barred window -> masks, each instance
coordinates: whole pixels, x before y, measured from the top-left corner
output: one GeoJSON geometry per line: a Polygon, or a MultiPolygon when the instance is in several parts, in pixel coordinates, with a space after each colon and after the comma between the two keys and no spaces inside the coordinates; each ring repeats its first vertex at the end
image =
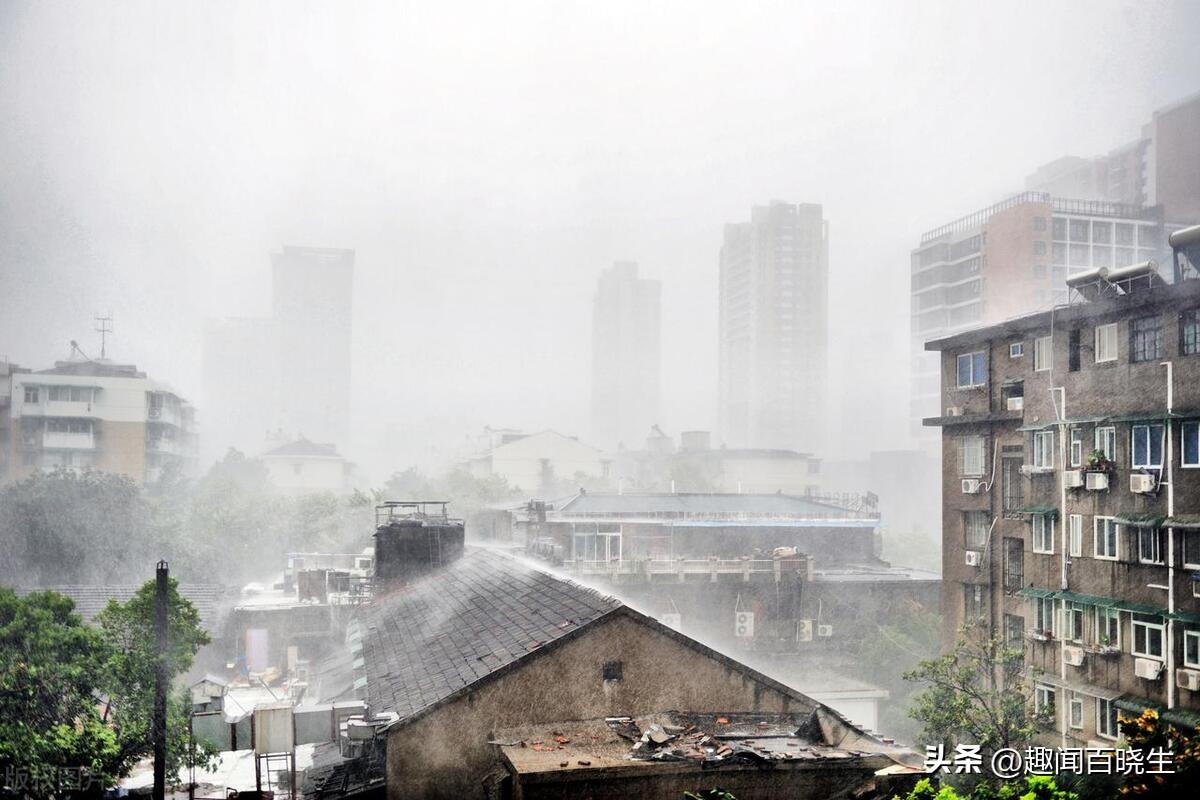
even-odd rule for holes
{"type": "Polygon", "coordinates": [[[1155,360],[1163,357],[1163,341],[1161,321],[1157,316],[1138,318],[1132,321],[1130,334],[1131,340],[1130,352],[1132,362],[1139,362],[1155,360]]]}
{"type": "Polygon", "coordinates": [[[1200,309],[1185,311],[1181,316],[1180,323],[1180,349],[1182,354],[1187,355],[1200,354],[1200,309]]]}

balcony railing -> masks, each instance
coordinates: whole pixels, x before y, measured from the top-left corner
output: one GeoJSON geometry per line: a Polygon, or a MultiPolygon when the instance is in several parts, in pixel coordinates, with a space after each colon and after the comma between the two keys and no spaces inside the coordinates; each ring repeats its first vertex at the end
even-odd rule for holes
{"type": "Polygon", "coordinates": [[[740,576],[747,582],[754,576],[770,575],[777,581],[785,574],[806,568],[807,558],[755,559],[722,559],[718,558],[698,559],[679,559],[588,560],[580,559],[563,561],[563,569],[575,575],[638,578],[650,579],[675,577],[680,580],[708,577],[710,581],[717,581],[720,576],[740,576]]]}
{"type": "Polygon", "coordinates": [[[42,447],[46,449],[87,450],[95,450],[95,439],[92,433],[87,433],[52,431],[45,431],[42,437],[42,447]]]}

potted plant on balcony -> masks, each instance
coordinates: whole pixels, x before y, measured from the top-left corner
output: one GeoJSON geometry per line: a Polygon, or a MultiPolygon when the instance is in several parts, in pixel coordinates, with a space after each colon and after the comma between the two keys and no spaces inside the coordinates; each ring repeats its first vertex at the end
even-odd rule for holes
{"type": "Polygon", "coordinates": [[[1096,654],[1102,656],[1109,656],[1119,654],[1119,649],[1110,639],[1107,635],[1101,635],[1093,649],[1096,654]]]}
{"type": "Polygon", "coordinates": [[[1098,472],[1108,474],[1114,473],[1116,469],[1116,464],[1105,455],[1104,451],[1096,449],[1089,454],[1086,462],[1083,468],[1085,472],[1098,472]]]}

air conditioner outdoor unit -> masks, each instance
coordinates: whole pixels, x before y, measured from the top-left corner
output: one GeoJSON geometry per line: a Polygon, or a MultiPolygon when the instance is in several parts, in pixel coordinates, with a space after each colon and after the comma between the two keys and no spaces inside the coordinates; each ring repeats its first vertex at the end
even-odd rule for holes
{"type": "Polygon", "coordinates": [[[962,407],[958,406],[951,406],[946,409],[946,416],[953,417],[962,415],[963,411],[962,407]]]}
{"type": "Polygon", "coordinates": [[[1151,493],[1155,491],[1156,483],[1154,476],[1149,474],[1130,474],[1130,491],[1134,493],[1151,493]]]}
{"type": "Polygon", "coordinates": [[[1081,471],[1076,470],[1065,471],[1063,476],[1065,488],[1079,488],[1083,487],[1085,482],[1084,475],[1081,471]]]}
{"type": "Polygon", "coordinates": [[[158,419],[161,414],[161,407],[151,406],[148,412],[148,419],[158,419]]]}
{"type": "Polygon", "coordinates": [[[961,484],[961,489],[964,494],[976,494],[980,492],[982,487],[982,482],[978,479],[962,479],[961,484]]]}
{"type": "Polygon", "coordinates": [[[1006,409],[1009,411],[1023,411],[1023,396],[1019,396],[1017,397],[1010,397],[1006,399],[1006,409]]]}
{"type": "Polygon", "coordinates": [[[661,615],[661,620],[662,624],[676,630],[681,630],[681,614],[677,613],[665,613],[661,615]]]}
{"type": "Polygon", "coordinates": [[[798,621],[797,634],[798,641],[807,642],[812,641],[813,637],[813,621],[808,619],[798,621]]]}
{"type": "Polygon", "coordinates": [[[735,635],[740,638],[750,638],[754,636],[754,612],[735,612],[735,635]]]}
{"type": "Polygon", "coordinates": [[[1158,680],[1163,667],[1163,662],[1157,660],[1145,658],[1135,658],[1135,675],[1140,678],[1151,680],[1158,680]]]}
{"type": "Polygon", "coordinates": [[[1109,477],[1106,473],[1098,472],[1090,472],[1086,474],[1086,489],[1093,491],[1100,491],[1109,489],[1109,477]]]}
{"type": "Polygon", "coordinates": [[[1176,687],[1191,691],[1200,691],[1200,670],[1185,669],[1181,669],[1176,672],[1176,687]]]}
{"type": "Polygon", "coordinates": [[[832,636],[832,624],[821,624],[817,626],[817,637],[828,638],[832,636]]]}
{"type": "Polygon", "coordinates": [[[971,550],[965,552],[965,562],[966,566],[976,567],[980,565],[981,557],[981,553],[977,551],[969,551],[971,550]]]}
{"type": "Polygon", "coordinates": [[[1082,666],[1084,658],[1084,651],[1082,647],[1074,646],[1064,646],[1063,651],[1064,660],[1067,665],[1076,666],[1082,666]]]}

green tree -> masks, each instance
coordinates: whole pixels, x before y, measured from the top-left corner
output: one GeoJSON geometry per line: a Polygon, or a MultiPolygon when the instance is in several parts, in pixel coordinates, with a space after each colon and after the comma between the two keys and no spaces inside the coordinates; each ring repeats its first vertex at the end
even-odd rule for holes
{"type": "Polygon", "coordinates": [[[983,753],[988,754],[1000,748],[1025,746],[1037,732],[1039,719],[1028,708],[1026,688],[1018,673],[1023,663],[1023,651],[1008,646],[1001,636],[987,638],[963,628],[953,651],[937,658],[921,661],[917,668],[905,674],[905,679],[928,685],[916,698],[908,714],[923,725],[919,740],[923,744],[943,744],[950,748],[960,742],[979,744],[983,753]]]}
{"type": "Polygon", "coordinates": [[[902,798],[896,796],[892,800],[1078,800],[1078,794],[1058,787],[1056,779],[1050,776],[1028,776],[1023,778],[1003,782],[997,786],[986,783],[979,783],[970,790],[963,793],[948,785],[938,786],[932,778],[925,778],[919,781],[911,792],[902,798]]]}
{"type": "Polygon", "coordinates": [[[1174,798],[1194,795],[1200,776],[1200,728],[1185,729],[1163,722],[1156,711],[1147,708],[1139,717],[1120,717],[1118,724],[1127,745],[1131,750],[1139,751],[1143,763],[1148,764],[1151,751],[1155,749],[1172,753],[1169,768],[1171,772],[1149,772],[1127,776],[1121,788],[1121,794],[1147,798],[1174,798]]]}
{"type": "Polygon", "coordinates": [[[28,478],[0,489],[0,567],[0,583],[12,585],[97,584],[126,582],[145,568],[127,555],[153,551],[149,548],[154,537],[153,510],[137,485],[127,477],[89,470],[77,473],[66,469],[47,474],[37,472],[28,478]]]}
{"type": "MultiPolygon", "coordinates": [[[[127,603],[111,601],[96,619],[102,637],[107,645],[107,654],[102,666],[100,687],[108,699],[102,719],[115,735],[117,750],[109,765],[114,774],[125,774],[137,761],[152,753],[152,719],[158,658],[155,625],[156,586],[154,581],[147,581],[127,603]]],[[[209,636],[201,627],[198,613],[193,605],[179,594],[175,580],[170,579],[168,602],[169,640],[166,671],[171,680],[189,670],[197,650],[209,643],[209,636]]],[[[191,747],[186,730],[191,701],[184,693],[172,693],[168,699],[168,748],[167,775],[176,775],[180,768],[194,762],[204,764],[214,754],[206,745],[191,747]]]]}
{"type": "MultiPolygon", "coordinates": [[[[59,768],[85,768],[96,777],[114,775],[109,769],[118,748],[115,735],[103,724],[97,711],[96,692],[102,681],[100,671],[107,648],[98,633],[85,625],[68,598],[49,592],[35,592],[21,599],[11,589],[0,587],[0,771],[37,777],[39,782],[59,768]]],[[[34,786],[33,795],[48,794],[34,786]]]]}

